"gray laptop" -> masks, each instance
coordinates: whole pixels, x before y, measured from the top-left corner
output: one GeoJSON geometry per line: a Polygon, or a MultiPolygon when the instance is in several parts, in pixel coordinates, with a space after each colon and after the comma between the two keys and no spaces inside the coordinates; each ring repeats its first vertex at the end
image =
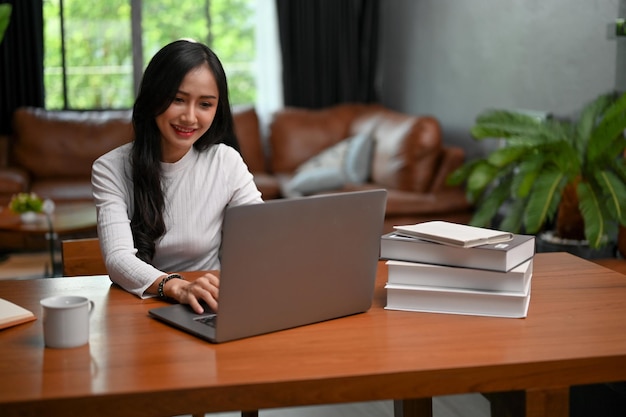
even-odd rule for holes
{"type": "Polygon", "coordinates": [[[218,343],[300,326],[363,312],[369,309],[372,303],[386,201],[385,189],[359,192],[346,192],[290,199],[272,200],[266,203],[228,208],[224,218],[221,254],[221,275],[218,313],[195,314],[188,306],[178,304],[152,309],[148,312],[152,317],[214,343],[218,343]]]}

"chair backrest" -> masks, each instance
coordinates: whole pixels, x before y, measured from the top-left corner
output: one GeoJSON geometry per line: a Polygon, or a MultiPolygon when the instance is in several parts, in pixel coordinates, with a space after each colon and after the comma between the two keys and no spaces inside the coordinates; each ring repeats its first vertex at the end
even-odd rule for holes
{"type": "Polygon", "coordinates": [[[62,254],[63,276],[69,276],[96,275],[106,275],[107,273],[100,247],[98,238],[86,238],[82,239],[62,240],[62,254]]]}

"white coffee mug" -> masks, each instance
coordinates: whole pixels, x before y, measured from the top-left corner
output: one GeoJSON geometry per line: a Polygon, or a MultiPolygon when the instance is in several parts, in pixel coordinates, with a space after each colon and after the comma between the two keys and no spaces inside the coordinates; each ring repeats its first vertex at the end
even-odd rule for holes
{"type": "Polygon", "coordinates": [[[94,306],[94,302],[83,296],[53,296],[41,300],[40,302],[43,308],[43,318],[44,342],[47,347],[54,348],[68,348],[82,346],[89,342],[89,319],[94,306]]]}

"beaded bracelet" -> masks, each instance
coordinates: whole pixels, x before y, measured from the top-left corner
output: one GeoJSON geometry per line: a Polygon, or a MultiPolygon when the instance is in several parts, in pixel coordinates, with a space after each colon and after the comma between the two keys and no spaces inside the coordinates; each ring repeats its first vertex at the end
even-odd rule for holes
{"type": "Polygon", "coordinates": [[[158,296],[161,298],[167,298],[167,297],[164,292],[164,287],[165,283],[172,279],[180,279],[184,280],[184,278],[182,275],[174,273],[175,274],[170,274],[166,276],[166,277],[162,279],[158,286],[158,296]]]}

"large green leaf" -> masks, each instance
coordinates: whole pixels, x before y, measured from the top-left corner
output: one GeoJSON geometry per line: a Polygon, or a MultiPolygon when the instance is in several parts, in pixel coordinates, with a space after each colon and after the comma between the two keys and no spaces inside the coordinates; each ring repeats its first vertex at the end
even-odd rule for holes
{"type": "Polygon", "coordinates": [[[624,131],[626,128],[626,92],[615,100],[606,111],[604,116],[590,133],[589,143],[587,150],[587,159],[591,165],[602,164],[606,163],[607,158],[612,158],[622,152],[626,143],[624,136],[624,131]]]}
{"type": "Polygon", "coordinates": [[[611,171],[615,173],[622,182],[626,183],[626,160],[622,157],[621,157],[609,162],[609,166],[611,171]]]}
{"type": "Polygon", "coordinates": [[[521,146],[516,147],[512,146],[507,146],[494,151],[488,156],[487,161],[491,164],[497,167],[503,167],[511,163],[519,160],[530,152],[532,152],[532,148],[521,146]]]}
{"type": "Polygon", "coordinates": [[[626,92],[622,93],[613,95],[613,99],[610,105],[606,110],[604,114],[604,119],[612,119],[618,117],[626,111],[626,92]]]}
{"type": "Polygon", "coordinates": [[[543,172],[537,179],[529,197],[527,206],[524,215],[524,224],[525,228],[528,233],[537,233],[543,226],[547,220],[553,218],[561,198],[561,193],[567,181],[565,175],[557,170],[551,169],[543,172]]]}
{"type": "Polygon", "coordinates": [[[576,126],[577,138],[582,142],[576,147],[584,151],[591,136],[592,132],[596,126],[597,122],[606,109],[612,102],[612,94],[605,94],[599,96],[591,102],[585,105],[577,121],[576,126]]]}
{"type": "Polygon", "coordinates": [[[585,225],[585,236],[591,249],[601,247],[607,233],[607,222],[602,210],[601,200],[601,196],[597,195],[589,184],[581,181],[577,187],[577,194],[579,201],[579,206],[585,225]]]}
{"type": "Polygon", "coordinates": [[[500,169],[492,165],[485,161],[482,161],[475,165],[467,180],[467,184],[466,189],[474,199],[481,194],[499,175],[501,173],[500,169]]]}
{"type": "Polygon", "coordinates": [[[470,161],[458,168],[448,175],[446,182],[449,185],[456,186],[460,185],[467,180],[469,176],[474,169],[478,164],[482,163],[483,159],[475,159],[477,160],[470,161]]]}
{"type": "Polygon", "coordinates": [[[544,143],[561,142],[566,142],[572,145],[574,141],[575,130],[571,121],[567,119],[548,118],[540,127],[540,131],[544,139],[544,143]]]}
{"type": "Polygon", "coordinates": [[[621,119],[614,119],[600,124],[594,131],[587,148],[586,160],[589,167],[603,166],[610,159],[614,158],[623,152],[626,141],[622,133],[626,127],[626,112],[621,119]]]}
{"type": "Polygon", "coordinates": [[[520,233],[522,229],[522,225],[523,217],[526,205],[526,199],[519,198],[512,201],[511,205],[507,207],[506,215],[505,216],[500,223],[498,228],[501,230],[508,231],[514,233],[520,233]]]}
{"type": "Polygon", "coordinates": [[[553,144],[542,146],[537,150],[546,157],[546,165],[549,164],[556,168],[563,173],[569,178],[572,178],[576,176],[580,173],[583,162],[571,143],[563,141],[557,144],[553,144]]]}
{"type": "Polygon", "coordinates": [[[541,127],[541,121],[533,116],[501,110],[489,110],[477,116],[475,125],[472,127],[471,132],[474,137],[478,139],[491,138],[506,138],[514,136],[520,137],[535,136],[541,127]]]}
{"type": "Polygon", "coordinates": [[[610,171],[604,170],[596,173],[594,178],[600,186],[603,192],[601,204],[607,207],[608,212],[621,224],[626,224],[626,184],[614,173],[610,171]]]}
{"type": "Polygon", "coordinates": [[[535,181],[541,171],[545,161],[544,155],[540,153],[535,153],[532,157],[520,163],[515,173],[511,187],[511,193],[513,198],[526,198],[530,192],[535,181]]]}
{"type": "Polygon", "coordinates": [[[491,223],[499,209],[508,198],[509,196],[510,183],[511,179],[509,177],[504,179],[496,186],[488,192],[485,193],[481,199],[477,209],[472,217],[470,224],[479,227],[491,227],[491,223]]]}

